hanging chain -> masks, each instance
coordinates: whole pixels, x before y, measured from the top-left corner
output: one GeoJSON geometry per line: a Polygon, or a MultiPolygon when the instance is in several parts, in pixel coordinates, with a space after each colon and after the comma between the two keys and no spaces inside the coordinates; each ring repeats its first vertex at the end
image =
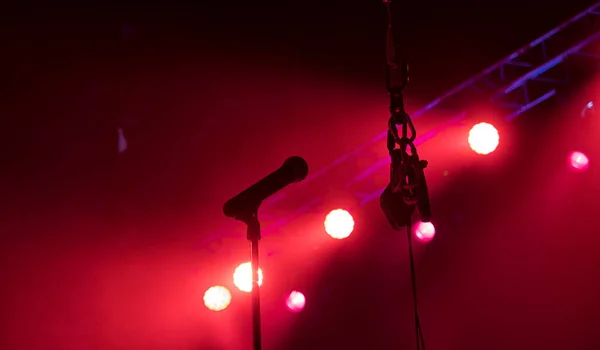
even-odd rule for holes
{"type": "Polygon", "coordinates": [[[421,165],[414,142],[416,138],[416,131],[409,115],[405,110],[403,97],[402,93],[408,83],[409,78],[407,61],[398,55],[398,42],[393,25],[393,19],[390,0],[383,0],[386,6],[388,19],[387,38],[386,48],[387,52],[386,78],[388,91],[390,96],[390,110],[391,116],[388,122],[387,146],[392,162],[390,178],[396,192],[401,191],[406,204],[413,205],[417,203],[418,197],[416,190],[419,184],[419,176],[411,176],[411,173],[416,175],[418,166],[426,166],[425,162],[421,165]],[[401,137],[399,133],[398,126],[401,126],[401,137]]]}
{"type": "Polygon", "coordinates": [[[390,152],[394,149],[396,144],[405,150],[410,146],[412,151],[414,147],[413,143],[416,138],[416,132],[410,117],[404,108],[404,103],[402,93],[408,83],[409,77],[406,59],[398,55],[398,42],[393,25],[393,20],[390,0],[383,0],[386,5],[388,18],[387,39],[386,47],[387,55],[387,74],[386,78],[387,86],[391,101],[390,107],[391,117],[389,123],[389,131],[395,143],[387,145],[390,152]],[[402,126],[402,137],[399,137],[397,126],[402,126]],[[410,129],[410,136],[407,135],[410,129]]]}
{"type": "Polygon", "coordinates": [[[423,222],[429,222],[431,216],[429,206],[428,192],[423,169],[427,166],[427,162],[419,159],[414,142],[416,138],[416,131],[410,117],[404,108],[404,103],[402,93],[408,82],[408,67],[406,60],[397,55],[399,42],[395,36],[390,0],[383,0],[386,6],[388,18],[387,39],[387,86],[390,97],[390,110],[391,116],[388,122],[387,145],[391,160],[390,173],[390,184],[383,192],[380,198],[381,206],[384,212],[394,229],[398,229],[402,226],[406,226],[408,241],[415,324],[416,350],[425,350],[425,346],[418,313],[416,281],[411,235],[411,217],[416,207],[423,222]],[[402,128],[399,136],[398,126],[402,128]]]}

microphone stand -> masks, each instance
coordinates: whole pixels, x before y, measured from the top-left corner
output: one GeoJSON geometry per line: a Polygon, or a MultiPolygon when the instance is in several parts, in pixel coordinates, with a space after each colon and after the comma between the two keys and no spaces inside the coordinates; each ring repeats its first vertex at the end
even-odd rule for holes
{"type": "Polygon", "coordinates": [[[261,238],[261,232],[260,223],[258,219],[258,211],[263,200],[293,182],[298,182],[303,180],[308,174],[308,166],[305,160],[300,157],[295,156],[287,159],[281,167],[225,203],[223,207],[223,212],[227,216],[247,224],[247,239],[250,244],[251,252],[252,288],[251,292],[252,306],[253,350],[261,350],[261,328],[260,305],[259,276],[259,242],[261,238]]]}
{"type": "Polygon", "coordinates": [[[261,238],[261,229],[256,210],[251,214],[239,220],[243,222],[247,225],[247,238],[250,244],[251,252],[252,284],[252,289],[251,293],[252,301],[252,318],[253,340],[253,350],[261,350],[261,328],[260,295],[258,282],[259,258],[259,241],[261,238]]]}

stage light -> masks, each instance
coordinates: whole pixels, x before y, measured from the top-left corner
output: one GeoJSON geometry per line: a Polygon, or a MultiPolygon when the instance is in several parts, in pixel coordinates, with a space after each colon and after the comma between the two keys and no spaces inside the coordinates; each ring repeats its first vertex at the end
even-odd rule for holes
{"type": "Polygon", "coordinates": [[[204,294],[203,300],[206,307],[210,310],[215,311],[219,311],[223,310],[227,308],[231,301],[231,294],[227,288],[222,286],[213,286],[208,289],[204,294]]]}
{"type": "Polygon", "coordinates": [[[589,165],[589,160],[587,156],[583,153],[578,151],[575,151],[570,154],[569,159],[570,165],[573,169],[581,171],[587,169],[589,165]]]}
{"type": "Polygon", "coordinates": [[[496,128],[492,125],[488,123],[480,123],[473,126],[469,132],[468,141],[470,146],[472,150],[479,154],[484,155],[488,154],[494,151],[497,147],[499,143],[499,134],[496,128]]]}
{"type": "MultiPolygon", "coordinates": [[[[239,265],[235,270],[233,276],[233,280],[234,284],[240,291],[247,292],[252,292],[252,270],[251,263],[247,262],[239,265]]],[[[259,267],[258,272],[258,286],[262,285],[263,277],[263,272],[259,267]]]]}
{"type": "Polygon", "coordinates": [[[330,212],[326,217],[324,223],[324,227],[327,234],[336,239],[343,239],[348,237],[352,232],[354,228],[354,221],[352,215],[348,211],[341,209],[335,209],[330,212]]]}
{"type": "Polygon", "coordinates": [[[305,297],[301,292],[297,291],[292,291],[289,295],[286,300],[286,306],[290,311],[294,312],[298,312],[302,311],[304,307],[306,302],[306,298],[305,297]]]}
{"type": "Polygon", "coordinates": [[[435,228],[433,224],[431,223],[419,222],[416,227],[415,231],[415,235],[418,240],[422,242],[427,242],[431,241],[434,237],[435,233],[435,228]]]}

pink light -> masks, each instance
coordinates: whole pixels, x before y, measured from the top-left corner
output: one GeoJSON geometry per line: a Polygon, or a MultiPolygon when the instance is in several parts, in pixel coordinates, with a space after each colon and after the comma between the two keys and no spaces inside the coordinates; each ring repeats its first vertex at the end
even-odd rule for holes
{"type": "Polygon", "coordinates": [[[573,151],[570,155],[569,159],[571,167],[576,170],[581,171],[587,169],[589,165],[589,160],[587,156],[583,153],[578,151],[573,151]]]}
{"type": "Polygon", "coordinates": [[[431,223],[419,222],[417,225],[415,232],[415,235],[418,240],[422,242],[428,242],[432,240],[434,238],[435,234],[435,228],[433,224],[431,223]]]}
{"type": "Polygon", "coordinates": [[[488,154],[492,152],[496,149],[499,144],[499,134],[496,128],[492,125],[488,123],[480,123],[473,126],[469,133],[468,140],[470,146],[472,150],[479,154],[484,155],[488,154]]]}
{"type": "Polygon", "coordinates": [[[335,209],[330,212],[326,217],[324,222],[324,226],[325,230],[332,238],[339,239],[343,239],[348,237],[352,232],[354,228],[354,221],[352,215],[348,211],[341,209],[335,209]]]}
{"type": "Polygon", "coordinates": [[[286,305],[289,310],[293,312],[298,312],[302,311],[305,305],[306,301],[305,296],[300,292],[296,291],[292,291],[286,300],[286,305]]]}

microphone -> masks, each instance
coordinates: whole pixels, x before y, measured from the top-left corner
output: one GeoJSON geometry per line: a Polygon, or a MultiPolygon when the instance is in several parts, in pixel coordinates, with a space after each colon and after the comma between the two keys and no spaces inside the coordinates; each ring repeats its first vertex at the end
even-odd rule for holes
{"type": "Polygon", "coordinates": [[[281,167],[237,195],[226,202],[223,207],[223,211],[226,216],[234,218],[238,220],[242,220],[256,213],[262,201],[290,184],[294,182],[299,182],[305,179],[308,173],[308,164],[304,159],[298,156],[292,156],[285,160],[281,167]]]}

